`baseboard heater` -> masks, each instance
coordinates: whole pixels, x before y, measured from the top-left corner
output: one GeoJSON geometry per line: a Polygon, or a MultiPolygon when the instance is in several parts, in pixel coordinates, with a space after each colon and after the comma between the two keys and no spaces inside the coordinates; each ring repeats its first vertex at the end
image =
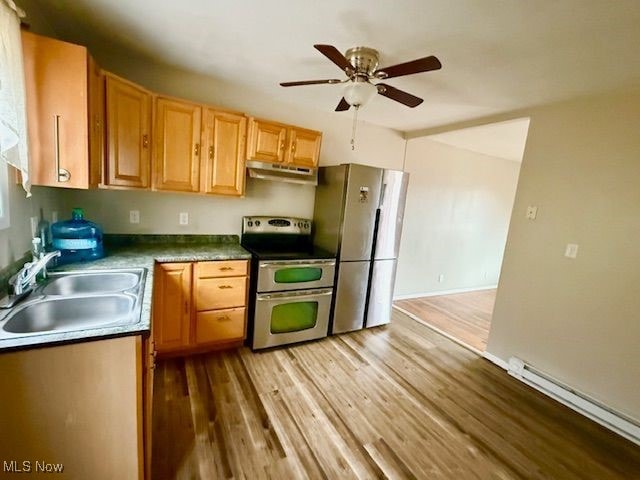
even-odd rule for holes
{"type": "Polygon", "coordinates": [[[640,423],[629,417],[613,410],[594,399],[568,386],[540,371],[516,357],[511,357],[508,363],[507,370],[509,374],[580,413],[618,434],[639,445],[640,445],[640,423]]]}

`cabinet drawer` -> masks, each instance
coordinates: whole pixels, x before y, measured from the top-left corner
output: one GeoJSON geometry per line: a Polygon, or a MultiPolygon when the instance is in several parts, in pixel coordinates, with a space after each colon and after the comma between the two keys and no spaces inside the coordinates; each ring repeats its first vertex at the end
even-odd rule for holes
{"type": "Polygon", "coordinates": [[[227,278],[200,278],[197,280],[196,303],[196,307],[198,311],[212,310],[236,307],[242,307],[246,305],[246,291],[247,277],[229,277],[227,278]]]}
{"type": "Polygon", "coordinates": [[[248,261],[244,260],[237,260],[235,261],[222,261],[200,262],[197,263],[196,274],[199,278],[224,277],[243,276],[247,275],[248,261]]]}
{"type": "Polygon", "coordinates": [[[245,333],[245,307],[239,308],[229,309],[198,313],[196,319],[196,343],[208,343],[238,340],[244,339],[245,333]]]}

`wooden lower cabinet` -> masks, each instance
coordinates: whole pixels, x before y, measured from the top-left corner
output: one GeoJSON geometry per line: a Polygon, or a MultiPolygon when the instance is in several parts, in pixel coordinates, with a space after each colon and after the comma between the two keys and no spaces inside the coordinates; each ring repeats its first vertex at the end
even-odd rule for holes
{"type": "Polygon", "coordinates": [[[240,345],[246,336],[246,320],[248,285],[248,260],[243,260],[157,264],[155,269],[152,330],[155,347],[159,354],[185,354],[235,345],[240,345]]]}
{"type": "Polygon", "coordinates": [[[169,351],[182,350],[189,347],[191,340],[192,292],[192,263],[163,263],[156,264],[154,277],[153,322],[153,332],[156,350],[161,353],[169,351]]]}
{"type": "Polygon", "coordinates": [[[245,336],[245,327],[246,307],[225,309],[202,312],[197,312],[195,329],[196,341],[197,344],[221,343],[235,341],[242,341],[245,336]]]}
{"type": "MultiPolygon", "coordinates": [[[[139,336],[123,337],[4,353],[0,354],[0,449],[5,466],[14,460],[19,468],[23,468],[23,461],[31,461],[31,473],[36,478],[52,477],[101,480],[124,479],[143,479],[143,455],[142,345],[143,339],[139,336]],[[36,473],[36,461],[63,465],[62,475],[36,473]]],[[[5,470],[4,478],[14,476],[5,470]]]]}

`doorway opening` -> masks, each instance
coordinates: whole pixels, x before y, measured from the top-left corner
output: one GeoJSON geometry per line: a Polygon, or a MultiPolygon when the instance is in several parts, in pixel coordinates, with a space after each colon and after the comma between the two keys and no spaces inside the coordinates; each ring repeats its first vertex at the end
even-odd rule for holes
{"type": "Polygon", "coordinates": [[[479,354],[486,350],[502,262],[529,125],[529,117],[408,139],[404,170],[410,174],[393,307],[479,354]]]}

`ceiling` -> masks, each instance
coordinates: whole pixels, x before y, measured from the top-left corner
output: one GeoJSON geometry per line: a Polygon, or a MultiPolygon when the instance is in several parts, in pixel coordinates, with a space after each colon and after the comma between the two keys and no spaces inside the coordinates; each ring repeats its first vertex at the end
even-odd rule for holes
{"type": "Polygon", "coordinates": [[[523,157],[530,119],[526,118],[512,120],[451,131],[426,137],[422,137],[459,148],[487,155],[517,162],[521,162],[523,157]]]}
{"type": "MultiPolygon", "coordinates": [[[[316,43],[331,43],[342,51],[361,44],[379,49],[383,66],[434,54],[443,62],[443,70],[390,80],[389,84],[424,98],[425,102],[413,110],[377,95],[361,112],[360,119],[402,131],[423,129],[614,88],[640,83],[640,0],[547,0],[525,1],[484,0],[312,0],[180,0],[131,0],[123,3],[110,0],[24,0],[26,7],[34,2],[60,35],[91,45],[100,44],[185,69],[203,73],[253,89],[281,101],[331,113],[341,97],[341,85],[328,85],[286,88],[277,86],[282,81],[340,77],[340,70],[311,47],[316,43]]],[[[351,116],[348,112],[333,114],[351,116]]]]}

